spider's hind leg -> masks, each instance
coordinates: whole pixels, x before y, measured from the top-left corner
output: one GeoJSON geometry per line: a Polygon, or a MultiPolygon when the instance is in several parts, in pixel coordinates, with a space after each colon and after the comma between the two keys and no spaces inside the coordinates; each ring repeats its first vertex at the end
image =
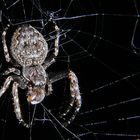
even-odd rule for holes
{"type": "Polygon", "coordinates": [[[4,52],[5,58],[7,62],[10,62],[11,60],[8,50],[8,48],[6,42],[6,34],[8,29],[10,25],[8,24],[6,28],[4,30],[2,34],[2,40],[4,52]]]}
{"type": "Polygon", "coordinates": [[[54,19],[50,19],[50,23],[52,24],[53,31],[51,32],[55,34],[53,38],[54,40],[53,47],[51,53],[47,58],[45,61],[45,63],[43,65],[44,69],[46,69],[55,62],[55,59],[58,55],[59,51],[59,36],[60,38],[59,32],[60,30],[55,21],[52,20],[54,19]]]}

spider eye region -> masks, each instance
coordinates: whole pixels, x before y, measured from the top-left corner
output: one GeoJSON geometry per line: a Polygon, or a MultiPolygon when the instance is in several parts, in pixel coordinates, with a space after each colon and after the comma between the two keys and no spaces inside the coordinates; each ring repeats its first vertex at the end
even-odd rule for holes
{"type": "Polygon", "coordinates": [[[39,87],[33,86],[35,87],[29,87],[27,94],[27,101],[32,104],[37,104],[42,102],[45,97],[45,88],[43,87],[39,87]]]}
{"type": "Polygon", "coordinates": [[[30,102],[32,104],[37,104],[41,102],[42,102],[43,98],[44,99],[46,91],[45,90],[46,80],[46,76],[47,76],[45,71],[43,67],[40,65],[36,65],[38,66],[34,66],[30,67],[32,66],[23,67],[23,74],[24,78],[28,81],[30,85],[28,85],[27,99],[29,103],[30,102]]]}

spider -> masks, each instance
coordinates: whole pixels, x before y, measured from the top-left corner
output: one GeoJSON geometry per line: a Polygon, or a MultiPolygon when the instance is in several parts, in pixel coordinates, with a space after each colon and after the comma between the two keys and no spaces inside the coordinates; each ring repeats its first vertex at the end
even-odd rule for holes
{"type": "Polygon", "coordinates": [[[20,103],[18,95],[18,88],[20,88],[27,91],[26,95],[27,97],[27,102],[28,102],[33,105],[37,104],[42,102],[45,97],[46,96],[51,95],[53,90],[52,85],[55,82],[64,78],[68,78],[69,79],[70,89],[70,99],[69,104],[67,108],[64,112],[60,114],[60,118],[65,118],[73,107],[75,109],[66,123],[69,124],[73,121],[76,115],[79,111],[81,106],[81,97],[77,77],[73,71],[69,70],[65,72],[59,72],[59,73],[52,76],[48,73],[46,71],[54,62],[55,64],[56,57],[58,56],[59,50],[59,36],[60,30],[56,23],[53,19],[49,20],[51,24],[52,30],[54,33],[54,37],[53,50],[49,56],[47,56],[48,52],[48,44],[41,33],[36,29],[33,26],[24,24],[25,25],[20,25],[15,31],[13,34],[11,41],[11,45],[8,49],[6,39],[6,35],[8,28],[9,30],[10,25],[8,25],[5,29],[2,34],[2,41],[5,59],[7,62],[12,64],[12,66],[8,68],[4,71],[3,75],[7,78],[6,79],[0,91],[0,97],[4,94],[9,87],[12,81],[12,93],[14,105],[14,110],[16,117],[20,123],[24,126],[28,128],[30,127],[30,124],[24,121],[21,110],[20,105],[20,103]],[[45,91],[45,90],[47,86],[47,91],[45,91]]]}

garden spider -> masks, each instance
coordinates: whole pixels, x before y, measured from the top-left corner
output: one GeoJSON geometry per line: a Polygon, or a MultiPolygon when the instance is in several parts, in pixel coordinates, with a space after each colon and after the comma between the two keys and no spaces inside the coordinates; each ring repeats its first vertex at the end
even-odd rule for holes
{"type": "Polygon", "coordinates": [[[52,54],[49,56],[47,56],[48,52],[48,45],[42,34],[40,32],[30,25],[22,25],[17,28],[14,33],[12,37],[11,44],[10,48],[7,47],[6,40],[6,34],[9,27],[9,25],[6,27],[2,34],[2,39],[4,54],[5,58],[7,62],[12,64],[14,66],[9,68],[2,74],[7,77],[1,89],[0,90],[0,97],[3,95],[8,88],[11,82],[13,82],[12,89],[12,93],[14,105],[14,109],[16,116],[16,117],[19,121],[24,126],[28,128],[30,127],[30,124],[26,123],[23,119],[20,106],[18,94],[18,88],[22,89],[27,90],[27,101],[32,104],[36,104],[41,103],[45,96],[47,95],[47,96],[51,94],[53,89],[52,88],[52,84],[57,81],[67,77],[69,79],[70,83],[70,94],[71,96],[69,105],[66,111],[63,112],[60,116],[60,118],[65,118],[73,107],[74,111],[70,118],[67,122],[67,124],[70,124],[72,120],[73,121],[81,106],[81,97],[79,89],[78,80],[75,74],[75,73],[70,70],[67,72],[62,72],[51,77],[50,76],[45,70],[51,65],[55,62],[55,58],[58,56],[59,48],[59,29],[55,21],[51,19],[48,21],[51,23],[52,29],[55,34],[54,38],[54,42],[52,54]],[[48,91],[45,91],[46,85],[47,87],[48,91]],[[17,63],[13,63],[14,60],[17,63]]]}

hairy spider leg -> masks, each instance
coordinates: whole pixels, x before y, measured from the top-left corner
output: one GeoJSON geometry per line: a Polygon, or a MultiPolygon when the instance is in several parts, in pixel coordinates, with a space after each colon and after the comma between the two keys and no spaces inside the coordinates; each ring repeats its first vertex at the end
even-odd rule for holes
{"type": "Polygon", "coordinates": [[[48,77],[47,80],[47,84],[48,88],[47,95],[48,95],[52,94],[53,88],[52,89],[52,84],[49,79],[48,77]]]}
{"type": "Polygon", "coordinates": [[[8,29],[10,25],[8,24],[4,31],[3,30],[2,36],[2,40],[4,51],[4,55],[7,62],[10,62],[11,60],[8,50],[8,48],[6,42],[6,34],[8,29]]]}
{"type": "MultiPolygon", "coordinates": [[[[80,92],[79,88],[78,79],[74,72],[70,71],[68,77],[70,80],[70,86],[71,98],[73,98],[75,96],[74,104],[72,105],[75,105],[74,110],[72,115],[65,125],[67,125],[71,123],[75,118],[81,107],[82,101],[80,92]]],[[[71,103],[70,106],[69,108],[71,108],[71,103]]]]}
{"type": "Polygon", "coordinates": [[[70,71],[69,70],[68,77],[69,81],[70,79],[70,89],[71,99],[69,105],[69,106],[66,111],[62,114],[61,115],[60,117],[64,118],[69,112],[74,105],[74,110],[72,115],[67,122],[66,121],[64,125],[66,126],[72,122],[75,118],[81,107],[81,102],[82,104],[81,100],[81,97],[79,88],[78,79],[74,72],[70,71]]]}
{"type": "Polygon", "coordinates": [[[26,127],[27,128],[31,127],[30,126],[29,124],[25,123],[25,122],[22,117],[20,105],[19,101],[18,92],[18,85],[20,85],[16,82],[13,83],[12,92],[14,104],[14,109],[16,116],[16,117],[22,125],[26,127]]]}
{"type": "MultiPolygon", "coordinates": [[[[22,123],[25,127],[29,128],[29,124],[25,123],[23,119],[22,120],[20,105],[19,105],[18,90],[18,84],[19,83],[15,82],[13,84],[12,92],[14,103],[14,108],[16,116],[20,123],[22,123]]],[[[11,76],[7,77],[7,78],[4,83],[1,89],[0,90],[0,98],[2,96],[9,87],[10,84],[13,80],[12,76],[11,76]]]]}
{"type": "Polygon", "coordinates": [[[82,101],[81,102],[81,97],[79,88],[78,79],[74,72],[71,71],[71,70],[68,72],[63,72],[56,75],[50,79],[51,83],[57,82],[57,81],[62,79],[68,77],[68,78],[70,81],[70,96],[71,96],[70,98],[69,105],[65,111],[61,114],[60,113],[60,118],[63,118],[65,121],[65,118],[64,117],[69,113],[73,106],[74,108],[74,110],[72,115],[67,122],[66,121],[64,125],[66,126],[72,122],[75,118],[81,107],[82,101]]]}
{"type": "Polygon", "coordinates": [[[55,57],[57,57],[59,52],[59,28],[56,23],[56,22],[52,20],[50,21],[54,27],[54,31],[52,31],[56,33],[55,36],[54,45],[52,54],[46,59],[44,64],[43,65],[44,69],[46,69],[55,62],[55,57]]]}
{"type": "Polygon", "coordinates": [[[4,83],[1,89],[0,90],[0,97],[3,95],[8,88],[10,84],[13,79],[12,76],[11,76],[7,77],[7,78],[4,83]]]}
{"type": "Polygon", "coordinates": [[[4,75],[9,75],[7,74],[13,73],[17,75],[20,75],[21,71],[20,73],[20,70],[13,67],[12,68],[8,68],[3,74],[4,75]]]}

